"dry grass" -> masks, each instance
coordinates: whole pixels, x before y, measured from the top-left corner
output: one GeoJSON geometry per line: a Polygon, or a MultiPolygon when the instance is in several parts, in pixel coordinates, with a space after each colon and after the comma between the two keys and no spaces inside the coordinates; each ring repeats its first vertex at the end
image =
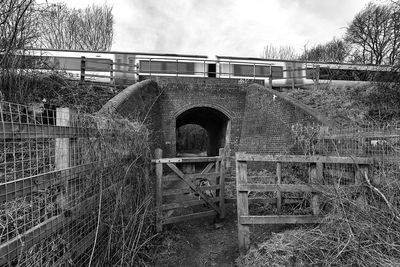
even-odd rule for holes
{"type": "MultiPolygon", "coordinates": [[[[399,143],[398,133],[396,124],[391,127],[382,128],[377,126],[367,129],[371,133],[379,132],[382,137],[386,132],[385,146],[376,146],[368,152],[368,156],[376,156],[374,165],[369,167],[368,175],[362,175],[361,179],[364,187],[354,190],[350,190],[344,186],[354,184],[355,180],[354,172],[356,167],[347,165],[329,164],[325,166],[323,185],[335,185],[330,189],[324,188],[320,196],[322,213],[325,217],[323,223],[280,233],[250,249],[248,253],[237,260],[238,266],[345,266],[364,267],[375,266],[379,267],[400,266],[400,169],[398,160],[398,152],[390,145],[399,143]]],[[[296,145],[305,155],[311,155],[329,152],[335,155],[365,155],[365,151],[359,149],[367,147],[363,142],[370,142],[360,138],[361,129],[343,130],[337,131],[344,133],[345,143],[335,141],[336,146],[325,149],[328,143],[320,142],[319,130],[313,126],[308,129],[296,126],[296,145]]],[[[290,173],[295,174],[303,171],[292,167],[285,169],[290,173]]]]}
{"type": "MultiPolygon", "coordinates": [[[[123,265],[134,266],[143,261],[149,260],[146,255],[147,245],[153,236],[151,196],[152,196],[152,185],[149,179],[149,162],[150,158],[149,141],[150,133],[143,124],[120,118],[110,118],[98,117],[86,114],[74,114],[71,124],[76,127],[80,127],[81,131],[90,131],[89,137],[74,138],[71,144],[71,166],[91,166],[78,173],[71,172],[67,182],[59,180],[57,175],[51,178],[49,187],[38,190],[34,189],[32,194],[2,203],[0,210],[0,233],[1,243],[10,241],[41,223],[45,223],[54,216],[64,214],[67,223],[62,227],[31,247],[23,247],[20,255],[11,262],[11,266],[23,265],[32,266],[50,266],[61,264],[66,266],[87,265],[123,265]],[[93,243],[85,242],[85,237],[95,233],[93,243]],[[88,204],[77,208],[81,202],[91,199],[88,204]],[[74,251],[83,244],[83,251],[74,251]]],[[[4,170],[1,183],[54,170],[54,141],[50,138],[44,142],[35,139],[4,141],[2,148],[5,152],[1,157],[4,170]]]]}
{"type": "Polygon", "coordinates": [[[349,193],[339,186],[335,190],[323,192],[323,196],[329,205],[326,215],[322,224],[312,227],[305,227],[276,234],[270,239],[253,248],[244,256],[238,259],[239,266],[265,266],[265,262],[269,262],[268,266],[377,266],[400,266],[400,220],[398,207],[400,191],[400,184],[396,181],[389,179],[390,183],[384,186],[374,187],[373,185],[363,192],[349,193]],[[386,204],[386,200],[391,201],[386,204]]]}

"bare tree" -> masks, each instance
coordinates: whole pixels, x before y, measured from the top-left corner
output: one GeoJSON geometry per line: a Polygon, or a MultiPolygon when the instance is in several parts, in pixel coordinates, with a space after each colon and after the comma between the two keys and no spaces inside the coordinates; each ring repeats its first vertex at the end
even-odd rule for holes
{"type": "Polygon", "coordinates": [[[17,50],[20,52],[26,47],[34,43],[38,35],[37,28],[37,21],[35,15],[34,0],[0,0],[0,66],[2,69],[11,67],[10,64],[12,64],[15,59],[14,54],[17,50]]]}
{"type": "Polygon", "coordinates": [[[296,59],[298,56],[293,47],[289,46],[280,46],[278,47],[271,44],[265,46],[263,52],[263,58],[270,59],[282,59],[287,60],[296,59]]]}
{"type": "Polygon", "coordinates": [[[105,4],[101,6],[93,5],[83,9],[70,9],[64,4],[59,4],[51,5],[43,14],[41,21],[42,23],[42,30],[39,45],[46,48],[61,49],[91,50],[96,51],[106,51],[111,49],[113,38],[113,23],[112,6],[105,4]]]}
{"type": "Polygon", "coordinates": [[[305,46],[304,51],[300,58],[301,59],[309,61],[334,62],[339,63],[345,61],[349,53],[349,48],[345,41],[341,39],[335,38],[334,39],[324,44],[319,44],[313,47],[309,48],[305,46]]]}
{"type": "Polygon", "coordinates": [[[353,61],[361,63],[380,64],[394,64],[398,57],[400,46],[399,11],[399,7],[396,7],[396,4],[380,5],[373,3],[369,3],[362,11],[358,13],[350,24],[347,29],[346,38],[347,41],[352,44],[352,50],[353,61]]]}

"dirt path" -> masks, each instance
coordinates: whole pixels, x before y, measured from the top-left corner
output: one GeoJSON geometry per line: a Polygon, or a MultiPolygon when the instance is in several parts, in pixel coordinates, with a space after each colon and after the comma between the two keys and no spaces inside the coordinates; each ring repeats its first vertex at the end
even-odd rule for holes
{"type": "Polygon", "coordinates": [[[164,232],[162,237],[164,250],[158,256],[155,266],[188,266],[192,267],[215,266],[228,267],[235,266],[235,260],[239,255],[237,241],[237,234],[236,215],[231,211],[227,213],[227,217],[217,230],[212,218],[206,218],[199,220],[190,221],[168,226],[164,232]]]}
{"type": "MultiPolygon", "coordinates": [[[[212,218],[206,218],[198,220],[184,222],[167,226],[159,238],[161,242],[159,252],[154,260],[156,266],[187,267],[195,267],[216,266],[227,267],[236,266],[235,261],[239,256],[237,236],[237,223],[236,206],[228,205],[226,210],[227,214],[226,218],[220,228],[216,229],[212,218]]],[[[252,244],[264,241],[270,237],[273,232],[279,232],[289,228],[282,225],[258,225],[260,226],[250,228],[252,244]]]]}

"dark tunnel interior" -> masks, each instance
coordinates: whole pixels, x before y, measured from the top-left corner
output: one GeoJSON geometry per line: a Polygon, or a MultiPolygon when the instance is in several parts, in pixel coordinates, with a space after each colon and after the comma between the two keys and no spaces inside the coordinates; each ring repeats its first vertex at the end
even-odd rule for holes
{"type": "Polygon", "coordinates": [[[206,150],[208,156],[217,156],[220,148],[225,146],[226,135],[229,118],[221,112],[215,109],[208,107],[197,107],[188,110],[179,115],[176,119],[176,143],[177,145],[176,150],[178,155],[181,152],[187,152],[192,149],[194,153],[200,150],[206,150]]]}

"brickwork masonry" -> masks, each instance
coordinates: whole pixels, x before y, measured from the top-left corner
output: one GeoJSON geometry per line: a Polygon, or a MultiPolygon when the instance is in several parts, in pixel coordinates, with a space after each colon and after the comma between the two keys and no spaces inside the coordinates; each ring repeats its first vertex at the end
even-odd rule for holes
{"type": "Polygon", "coordinates": [[[104,105],[100,113],[112,114],[129,118],[144,118],[153,132],[153,147],[163,148],[165,157],[171,157],[176,156],[176,118],[184,112],[194,108],[208,108],[218,111],[229,119],[229,145],[232,155],[237,151],[243,151],[251,153],[272,154],[286,153],[292,149],[292,141],[291,126],[295,123],[316,123],[326,125],[332,125],[331,121],[309,107],[275,91],[258,84],[251,84],[247,81],[228,79],[188,77],[152,77],[150,79],[140,82],[127,88],[104,105]]]}

